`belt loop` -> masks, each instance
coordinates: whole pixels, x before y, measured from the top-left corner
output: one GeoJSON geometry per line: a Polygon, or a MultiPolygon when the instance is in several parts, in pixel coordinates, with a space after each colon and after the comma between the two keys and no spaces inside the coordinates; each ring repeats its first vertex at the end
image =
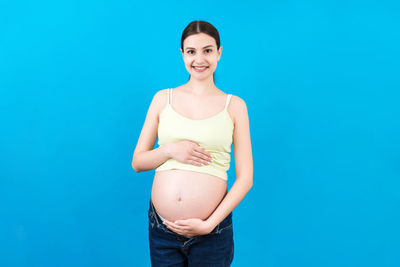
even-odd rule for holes
{"type": "Polygon", "coordinates": [[[220,223],[216,226],[215,233],[218,234],[219,232],[220,223]]]}

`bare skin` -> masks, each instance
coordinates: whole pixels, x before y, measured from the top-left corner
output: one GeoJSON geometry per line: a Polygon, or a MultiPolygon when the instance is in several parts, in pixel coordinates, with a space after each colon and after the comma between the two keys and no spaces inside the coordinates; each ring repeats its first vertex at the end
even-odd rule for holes
{"type": "Polygon", "coordinates": [[[226,182],[220,178],[208,174],[190,171],[173,169],[157,172],[154,178],[152,190],[152,200],[156,210],[161,216],[169,221],[174,222],[177,220],[182,220],[192,218],[197,218],[205,220],[210,216],[226,194],[227,187],[226,182]]]}
{"type": "MultiPolygon", "coordinates": [[[[198,218],[204,221],[211,215],[227,193],[227,182],[219,177],[209,174],[191,171],[174,169],[155,172],[151,196],[153,204],[158,214],[167,220],[167,227],[174,231],[179,231],[179,229],[175,229],[173,224],[168,223],[182,220],[198,218]]],[[[207,99],[200,97],[194,98],[187,93],[185,87],[181,86],[173,89],[174,93],[173,98],[173,108],[180,114],[192,119],[189,115],[183,115],[190,113],[184,110],[195,105],[203,106],[202,110],[208,114],[202,114],[195,116],[199,119],[205,119],[219,113],[224,107],[227,95],[220,90],[220,94],[207,99]]],[[[187,163],[199,166],[209,164],[212,159],[211,155],[195,143],[188,144],[185,140],[173,145],[171,153],[176,160],[183,162],[186,156],[187,146],[194,148],[199,149],[198,156],[190,159],[187,163]]]]}
{"type": "MultiPolygon", "coordinates": [[[[157,212],[166,219],[165,225],[174,232],[188,237],[193,236],[207,234],[213,230],[240,202],[251,188],[253,183],[253,166],[248,115],[246,102],[233,94],[228,108],[228,112],[234,125],[233,137],[236,172],[236,180],[229,192],[226,191],[227,187],[226,181],[216,176],[192,171],[180,170],[168,170],[156,172],[153,183],[152,192],[152,200],[157,212]]],[[[191,76],[188,83],[173,89],[173,109],[178,113],[190,119],[198,120],[207,118],[217,114],[223,109],[227,95],[214,85],[213,75],[222,52],[222,45],[218,50],[214,38],[204,33],[188,36],[184,42],[184,50],[181,49],[186,68],[191,76]],[[201,67],[206,66],[205,71],[197,71],[194,66],[201,67]]],[[[210,159],[210,155],[196,143],[182,141],[166,144],[153,150],[157,137],[158,122],[160,114],[167,104],[166,88],[156,93],[149,108],[144,125],[137,144],[132,161],[132,167],[137,172],[154,169],[170,158],[186,163],[200,166],[207,163],[210,159]]]]}

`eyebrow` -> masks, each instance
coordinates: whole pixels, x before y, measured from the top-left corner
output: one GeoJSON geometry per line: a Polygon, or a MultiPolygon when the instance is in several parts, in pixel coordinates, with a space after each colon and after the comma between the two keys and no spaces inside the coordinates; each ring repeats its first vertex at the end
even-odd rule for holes
{"type": "MultiPolygon", "coordinates": [[[[208,45],[204,47],[203,48],[203,49],[209,47],[213,47],[213,45],[208,45]]],[[[186,50],[189,49],[196,49],[192,47],[187,47],[186,50]]]]}

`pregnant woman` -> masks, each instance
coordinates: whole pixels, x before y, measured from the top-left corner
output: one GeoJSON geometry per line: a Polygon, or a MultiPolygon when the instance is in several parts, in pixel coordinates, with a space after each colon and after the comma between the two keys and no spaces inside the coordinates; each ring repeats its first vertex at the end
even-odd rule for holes
{"type": "MultiPolygon", "coordinates": [[[[155,175],[148,209],[150,254],[152,266],[199,266],[206,267],[231,266],[234,250],[232,211],[242,200],[253,185],[253,164],[248,113],[245,101],[238,96],[224,93],[214,85],[214,72],[220,59],[222,50],[217,29],[206,21],[193,21],[184,29],[181,40],[181,51],[186,68],[190,75],[188,82],[178,87],[159,90],[153,97],[133,155],[132,167],[137,172],[155,169],[155,175]],[[230,155],[232,142],[234,147],[234,154],[236,170],[236,179],[228,193],[227,189],[227,172],[230,166],[230,155]],[[157,137],[159,147],[153,150],[157,137]]],[[[166,69],[169,65],[164,62],[161,67],[166,69]]]]}

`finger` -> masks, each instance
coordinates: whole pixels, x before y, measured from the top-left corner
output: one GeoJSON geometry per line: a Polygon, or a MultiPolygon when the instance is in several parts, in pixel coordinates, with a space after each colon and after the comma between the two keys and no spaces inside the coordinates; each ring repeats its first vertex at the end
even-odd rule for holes
{"type": "Polygon", "coordinates": [[[184,222],[184,221],[180,221],[172,224],[176,226],[176,227],[180,227],[181,229],[188,230],[192,229],[192,226],[191,225],[184,222]]]}
{"type": "Polygon", "coordinates": [[[200,158],[196,157],[189,157],[191,158],[187,161],[191,164],[198,166],[200,166],[200,167],[205,165],[209,165],[210,163],[200,158]]]}
{"type": "Polygon", "coordinates": [[[194,148],[196,149],[194,150],[196,154],[196,156],[201,158],[207,161],[213,160],[212,159],[212,158],[211,154],[207,152],[200,146],[194,148]]]}
{"type": "Polygon", "coordinates": [[[192,160],[199,163],[201,166],[201,164],[208,165],[211,163],[211,159],[210,159],[206,157],[202,154],[198,152],[195,152],[193,153],[197,155],[193,155],[189,158],[192,160]]]}
{"type": "Polygon", "coordinates": [[[185,231],[183,231],[174,227],[169,224],[166,224],[167,228],[168,228],[172,231],[178,234],[182,235],[186,235],[189,234],[185,231]]]}
{"type": "Polygon", "coordinates": [[[199,159],[208,160],[208,156],[204,155],[201,150],[198,150],[198,148],[196,148],[192,151],[191,156],[194,158],[199,159]]]}
{"type": "Polygon", "coordinates": [[[189,159],[188,162],[190,164],[201,167],[202,166],[204,166],[202,164],[198,162],[195,158],[191,158],[193,159],[189,159]]]}
{"type": "Polygon", "coordinates": [[[190,229],[190,226],[184,225],[180,225],[167,221],[163,222],[169,227],[171,227],[173,229],[180,231],[186,231],[190,229]]]}
{"type": "Polygon", "coordinates": [[[184,233],[175,229],[168,227],[167,227],[169,230],[175,233],[180,235],[184,235],[184,233]]]}

